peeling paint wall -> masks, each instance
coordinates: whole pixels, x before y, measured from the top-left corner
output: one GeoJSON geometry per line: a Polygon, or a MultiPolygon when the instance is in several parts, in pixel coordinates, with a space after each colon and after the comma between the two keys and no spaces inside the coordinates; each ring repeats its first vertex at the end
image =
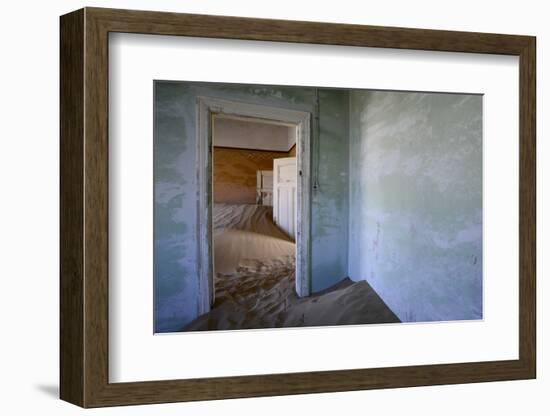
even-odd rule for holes
{"type": "MultiPolygon", "coordinates": [[[[155,81],[154,194],[155,318],[155,332],[176,331],[196,317],[198,312],[197,227],[197,190],[195,153],[196,147],[195,102],[198,95],[309,112],[313,113],[315,108],[315,88],[297,87],[275,87],[155,81]]],[[[347,259],[344,248],[347,244],[347,166],[348,162],[347,131],[348,120],[347,107],[342,111],[340,105],[348,102],[347,93],[342,91],[322,91],[320,96],[319,173],[320,189],[312,193],[312,285],[314,290],[319,290],[336,283],[347,276],[347,259]]]]}
{"type": "Polygon", "coordinates": [[[155,310],[155,332],[162,332],[180,329],[183,323],[195,316],[198,306],[197,300],[187,295],[198,291],[197,244],[197,228],[196,185],[194,118],[194,103],[192,98],[186,95],[187,89],[181,84],[155,83],[155,103],[154,166],[154,282],[155,310]]]}
{"type": "MultiPolygon", "coordinates": [[[[348,181],[349,155],[349,92],[344,90],[319,90],[319,139],[318,148],[313,145],[312,154],[312,160],[318,160],[317,182],[318,188],[312,194],[312,291],[316,292],[330,287],[348,275],[348,266],[347,245],[348,241],[349,185],[348,181]]],[[[315,181],[316,171],[312,175],[312,180],[315,181]]]]}
{"type": "Polygon", "coordinates": [[[482,97],[472,95],[353,91],[350,95],[350,172],[349,275],[354,280],[366,280],[403,322],[482,319],[482,97]]]}

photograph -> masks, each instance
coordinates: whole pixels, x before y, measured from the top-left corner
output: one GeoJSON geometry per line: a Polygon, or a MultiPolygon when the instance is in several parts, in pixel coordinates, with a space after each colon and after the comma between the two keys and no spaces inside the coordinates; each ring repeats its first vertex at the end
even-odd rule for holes
{"type": "MultiPolygon", "coordinates": [[[[22,222],[5,215],[15,232],[9,247],[24,247],[10,274],[16,277],[30,265],[36,269],[39,314],[27,313],[18,294],[28,294],[29,279],[7,278],[22,288],[9,291],[8,311],[18,311],[9,334],[23,327],[29,336],[10,344],[36,346],[36,329],[53,336],[40,353],[39,367],[16,359],[10,375],[33,382],[36,395],[58,397],[56,409],[102,408],[171,411],[229,406],[222,414],[242,413],[244,403],[261,403],[250,412],[276,414],[306,410],[364,409],[366,405],[342,400],[366,400],[368,409],[427,415],[439,414],[441,406],[426,407],[426,394],[433,403],[476,403],[476,410],[536,413],[549,383],[540,383],[540,301],[540,217],[540,152],[537,145],[537,103],[541,97],[541,47],[549,25],[529,6],[499,10],[499,19],[494,20],[494,7],[476,8],[475,19],[467,6],[446,14],[431,5],[404,7],[339,5],[330,13],[293,2],[263,11],[262,6],[198,8],[152,4],[126,9],[73,6],[37,15],[29,27],[40,27],[13,44],[17,72],[31,67],[48,97],[54,94],[60,105],[45,105],[31,124],[27,95],[21,93],[21,82],[8,83],[16,98],[5,100],[23,112],[7,142],[22,145],[21,150],[5,152],[14,163],[7,180],[24,172],[30,179],[6,205],[24,213],[22,222]],[[59,188],[59,199],[49,205],[55,221],[42,208],[55,188],[38,183],[44,177],[45,147],[52,148],[50,176],[59,188]],[[47,235],[40,228],[58,224],[58,245],[40,243],[32,254],[26,239],[47,235]],[[36,64],[43,56],[58,56],[45,79],[36,64]],[[54,266],[57,284],[44,278],[44,266],[54,266]],[[28,315],[30,325],[22,325],[21,313],[28,315]],[[57,149],[49,136],[59,133],[57,149]],[[51,17],[60,21],[56,32],[51,17]]],[[[29,403],[48,408],[25,388],[13,396],[14,405],[29,403]]],[[[468,406],[457,406],[456,414],[472,413],[468,406]]]]}
{"type": "Polygon", "coordinates": [[[483,95],[460,92],[399,91],[154,80],[153,190],[154,240],[154,333],[462,321],[483,320],[483,95]]]}

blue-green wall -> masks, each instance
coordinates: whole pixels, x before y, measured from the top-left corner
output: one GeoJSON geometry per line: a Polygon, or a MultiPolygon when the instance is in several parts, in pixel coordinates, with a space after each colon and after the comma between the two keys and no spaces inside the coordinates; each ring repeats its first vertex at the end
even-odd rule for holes
{"type": "Polygon", "coordinates": [[[349,275],[354,280],[366,280],[402,321],[428,321],[478,319],[482,317],[482,97],[470,95],[353,91],[350,96],[350,198],[349,275]]]}
{"type": "Polygon", "coordinates": [[[313,154],[314,166],[312,178],[317,187],[312,194],[312,291],[317,292],[333,285],[348,275],[347,271],[348,267],[347,247],[348,239],[349,159],[349,92],[342,90],[319,90],[319,138],[318,149],[313,148],[313,154]]]}
{"type": "MultiPolygon", "coordinates": [[[[197,254],[197,192],[195,157],[195,105],[197,96],[206,96],[310,112],[314,115],[316,107],[316,92],[314,88],[288,87],[271,87],[190,83],[161,81],[154,84],[155,92],[154,180],[155,276],[155,332],[166,332],[178,330],[198,315],[197,293],[198,287],[197,254]]],[[[347,217],[349,210],[347,205],[348,175],[348,96],[346,91],[319,90],[319,134],[312,136],[313,147],[318,146],[318,152],[314,156],[319,161],[318,178],[319,188],[312,192],[312,287],[314,291],[321,290],[336,283],[347,276],[347,217]]],[[[314,160],[314,175],[317,164],[314,160]]]]}

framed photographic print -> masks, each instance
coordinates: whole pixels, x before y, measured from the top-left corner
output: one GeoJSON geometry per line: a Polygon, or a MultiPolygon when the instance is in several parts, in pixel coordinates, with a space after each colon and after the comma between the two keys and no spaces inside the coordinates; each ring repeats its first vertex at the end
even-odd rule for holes
{"type": "Polygon", "coordinates": [[[89,8],[61,16],[61,399],[85,407],[92,407],[523,379],[536,376],[535,292],[535,159],[535,37],[89,8]]]}

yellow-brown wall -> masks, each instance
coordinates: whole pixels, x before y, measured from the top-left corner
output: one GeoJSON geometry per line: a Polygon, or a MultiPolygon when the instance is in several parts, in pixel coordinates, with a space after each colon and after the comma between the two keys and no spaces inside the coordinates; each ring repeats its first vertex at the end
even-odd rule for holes
{"type": "Polygon", "coordinates": [[[256,176],[258,170],[273,170],[273,160],[277,158],[292,157],[291,152],[276,152],[256,150],[250,150],[220,147],[213,147],[213,164],[214,168],[213,179],[214,203],[243,203],[254,204],[256,201],[256,176]]]}
{"type": "Polygon", "coordinates": [[[295,157],[296,155],[296,145],[294,145],[290,150],[288,153],[288,157],[295,157]]]}

